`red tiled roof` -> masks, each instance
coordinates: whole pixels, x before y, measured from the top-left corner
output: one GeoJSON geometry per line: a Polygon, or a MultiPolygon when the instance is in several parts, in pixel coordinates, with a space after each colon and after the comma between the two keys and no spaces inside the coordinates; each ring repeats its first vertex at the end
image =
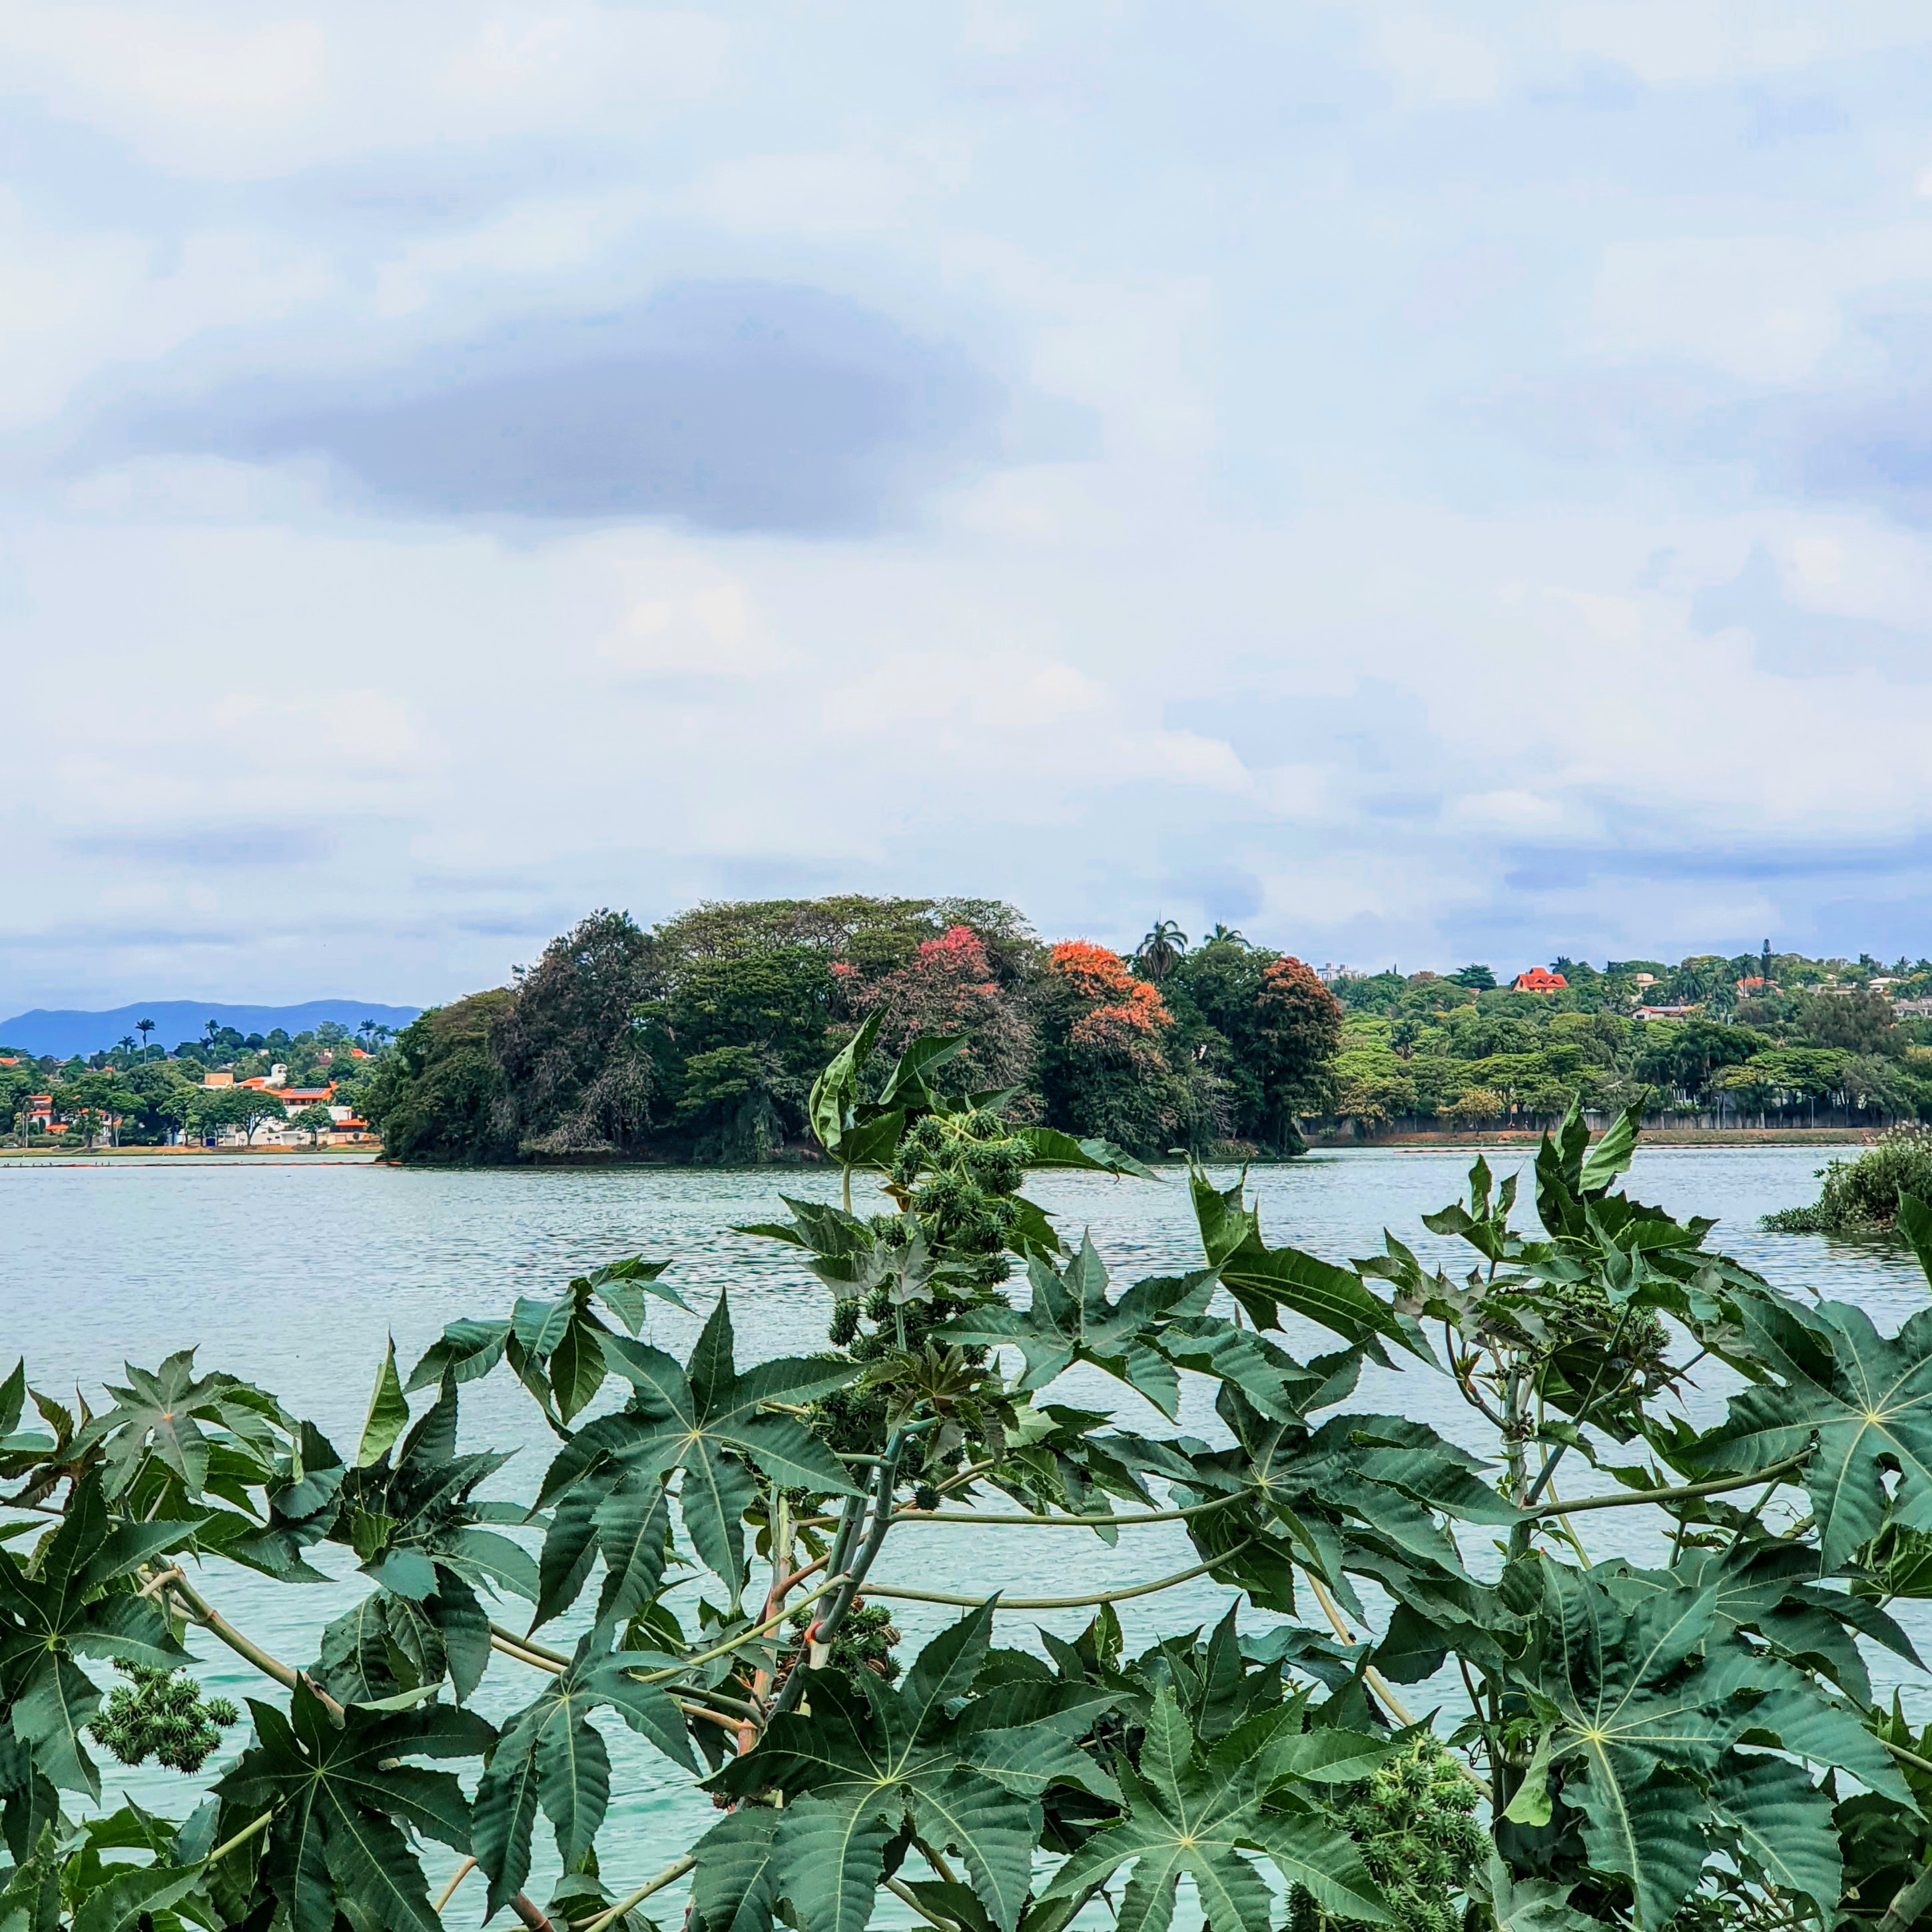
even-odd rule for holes
{"type": "Polygon", "coordinates": [[[1534,967],[1519,975],[1513,983],[1513,989],[1534,992],[1550,992],[1567,988],[1567,979],[1561,974],[1552,972],[1541,967],[1534,967]]]}

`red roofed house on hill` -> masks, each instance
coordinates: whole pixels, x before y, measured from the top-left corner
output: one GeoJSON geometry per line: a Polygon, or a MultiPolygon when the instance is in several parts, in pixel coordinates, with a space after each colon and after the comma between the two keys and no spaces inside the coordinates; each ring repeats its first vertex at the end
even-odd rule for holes
{"type": "Polygon", "coordinates": [[[1512,990],[1538,993],[1551,993],[1567,988],[1568,981],[1564,974],[1552,972],[1540,967],[1533,967],[1517,976],[1512,984],[1512,990]]]}

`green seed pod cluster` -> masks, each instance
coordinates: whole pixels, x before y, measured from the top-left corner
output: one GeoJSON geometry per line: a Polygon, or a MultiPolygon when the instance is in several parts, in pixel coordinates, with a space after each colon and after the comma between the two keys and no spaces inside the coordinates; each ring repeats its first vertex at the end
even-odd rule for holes
{"type": "Polygon", "coordinates": [[[911,1124],[901,1142],[892,1172],[896,1185],[910,1192],[911,1212],[925,1224],[929,1244],[956,1263],[966,1262],[970,1284],[992,1288],[1007,1278],[1010,1268],[1002,1253],[1017,1214],[1010,1197],[1023,1181],[1027,1165],[1023,1147],[998,1115],[982,1108],[962,1116],[926,1115],[911,1124]]]}
{"type": "MultiPolygon", "coordinates": [[[[896,1681],[902,1666],[892,1652],[901,1635],[891,1622],[890,1612],[882,1606],[855,1603],[844,1619],[832,1642],[830,1660],[831,1666],[850,1673],[867,1670],[887,1684],[896,1681]]],[[[796,1612],[791,1619],[793,1630],[802,1641],[817,1612],[814,1610],[796,1612]]]]}
{"type": "Polygon", "coordinates": [[[1343,1823],[1361,1846],[1364,1862],[1382,1890],[1404,1932],[1460,1932],[1461,1916],[1451,1898],[1487,1852],[1487,1839],[1474,1816],[1478,1795],[1441,1742],[1424,1732],[1406,1750],[1348,1790],[1341,1808],[1343,1823]]]}
{"type": "Polygon", "coordinates": [[[1594,1340],[1607,1347],[1615,1337],[1616,1360],[1627,1376],[1646,1376],[1663,1363],[1669,1346],[1669,1334],[1661,1318],[1651,1310],[1613,1308],[1600,1282],[1588,1279],[1576,1282],[1545,1285],[1538,1292],[1546,1317],[1558,1341],[1594,1340]]]}
{"type": "Polygon", "coordinates": [[[239,1714],[234,1704],[225,1698],[204,1699],[196,1680],[182,1672],[124,1663],[117,1666],[131,1682],[114,1686],[105,1709],[87,1727],[95,1739],[124,1765],[138,1766],[152,1755],[166,1767],[188,1774],[196,1773],[220,1742],[220,1729],[238,1723],[239,1714]]]}

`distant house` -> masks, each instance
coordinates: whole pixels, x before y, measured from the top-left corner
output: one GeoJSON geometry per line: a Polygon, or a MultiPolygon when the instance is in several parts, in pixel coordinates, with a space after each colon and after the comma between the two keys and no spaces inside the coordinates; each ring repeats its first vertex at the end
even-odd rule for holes
{"type": "Polygon", "coordinates": [[[1736,990],[1740,997],[1753,998],[1772,989],[1769,983],[1762,975],[1738,978],[1736,982],[1736,990]]]}
{"type": "Polygon", "coordinates": [[[232,1087],[235,1084],[235,1078],[232,1071],[208,1071],[205,1072],[201,1084],[205,1088],[224,1088],[232,1087]]]}
{"type": "Polygon", "coordinates": [[[286,1088],[278,1090],[278,1096],[283,1102],[286,1112],[292,1116],[308,1106],[318,1104],[327,1106],[332,1100],[334,1088],[332,1084],[317,1088],[286,1088]]]}
{"type": "Polygon", "coordinates": [[[1932,998],[1896,998],[1892,1002],[1895,1015],[1900,1018],[1914,1017],[1932,1017],[1932,998]]]}
{"type": "Polygon", "coordinates": [[[1635,1010],[1634,1017],[1642,1019],[1679,1019],[1694,1016],[1699,1010],[1694,1004],[1679,1004],[1672,1006],[1640,1005],[1635,1010]]]}
{"type": "Polygon", "coordinates": [[[1517,976],[1512,983],[1512,990],[1542,994],[1552,993],[1568,988],[1568,980],[1563,974],[1551,971],[1541,967],[1533,967],[1517,976]]]}

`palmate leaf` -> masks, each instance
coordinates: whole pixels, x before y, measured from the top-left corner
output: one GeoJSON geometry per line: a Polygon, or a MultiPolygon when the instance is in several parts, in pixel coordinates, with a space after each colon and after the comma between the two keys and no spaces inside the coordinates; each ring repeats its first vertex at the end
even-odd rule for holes
{"type": "Polygon", "coordinates": [[[74,1660],[82,1655],[170,1669],[188,1660],[158,1605],[126,1591],[103,1591],[152,1558],[190,1540],[194,1522],[164,1522],[111,1526],[99,1471],[83,1478],[69,1501],[65,1516],[42,1544],[32,1575],[12,1553],[0,1550],[0,1689],[12,1702],[12,1734],[29,1752],[35,1769],[55,1786],[99,1795],[98,1775],[81,1741],[82,1728],[100,1704],[100,1691],[74,1660]]]}
{"type": "Polygon", "coordinates": [[[807,1117],[821,1146],[835,1159],[840,1157],[843,1136],[852,1120],[858,1101],[857,1070],[869,1057],[884,1016],[878,1011],[866,1016],[856,1032],[814,1079],[808,1096],[807,1117]]]}
{"type": "Polygon", "coordinates": [[[452,1758],[477,1755],[495,1738],[494,1729],[475,1714],[438,1705],[398,1714],[347,1708],[338,1728],[318,1697],[298,1684],[289,1713],[251,1700],[255,1741],[214,1789],[238,1818],[274,1809],[262,1873],[288,1914],[292,1932],[332,1932],[339,1901],[353,1922],[378,1924],[392,1932],[439,1932],[420,1864],[401,1826],[466,1854],[470,1847],[470,1810],[455,1775],[404,1764],[406,1757],[452,1758]]]}
{"type": "Polygon", "coordinates": [[[760,1412],[764,1402],[806,1403],[845,1384],[857,1372],[856,1364],[836,1359],[772,1360],[738,1373],[728,1296],[722,1296],[694,1346],[688,1372],[663,1351],[614,1336],[603,1345],[612,1366],[631,1382],[635,1392],[624,1411],[590,1423],[561,1449],[547,1473],[538,1498],[539,1507],[566,1496],[572,1486],[608,1465],[628,1480],[679,1478],[680,1514],[700,1559],[728,1584],[735,1603],[745,1579],[742,1520],[755,1495],[753,1471],[781,1485],[838,1495],[858,1493],[840,1462],[790,1415],[760,1412]]]}
{"type": "Polygon", "coordinates": [[[153,1459],[170,1472],[189,1500],[199,1497],[208,1477],[212,1430],[216,1440],[248,1443],[257,1453],[245,1459],[267,1473],[266,1453],[274,1440],[270,1420],[286,1423],[278,1404],[262,1392],[221,1371],[196,1375],[193,1348],[172,1354],[152,1372],[125,1363],[126,1384],[108,1386],[116,1406],[86,1424],[74,1439],[74,1452],[80,1455],[99,1444],[107,1495],[116,1498],[125,1492],[153,1459]]]}
{"type": "Polygon", "coordinates": [[[1762,1884],[1809,1898],[1822,1914],[1831,1915],[1838,1906],[1843,1876],[1843,1859],[1830,1796],[1814,1786],[1803,1770],[1780,1757],[1733,1755],[1721,1770],[1713,1787],[1713,1801],[1721,1828],[1729,1834],[1742,1864],[1762,1884]]]}
{"type": "Polygon", "coordinates": [[[1138,1283],[1112,1304],[1106,1300],[1107,1274],[1089,1235],[1059,1274],[1036,1254],[1029,1254],[1027,1270],[1033,1292],[1029,1307],[1023,1311],[990,1304],[970,1307],[938,1332],[945,1342],[1018,1345],[1026,1366],[1018,1388],[1030,1393],[1045,1388],[1076,1361],[1093,1363],[1133,1388],[1171,1418],[1177,1412],[1179,1384],[1174,1366],[1149,1340],[1150,1334],[1166,1317],[1184,1312],[1198,1314],[1213,1292],[1216,1279],[1210,1270],[1182,1278],[1155,1278],[1138,1283]]]}
{"type": "Polygon", "coordinates": [[[1216,1189],[1198,1168],[1191,1176],[1191,1191],[1204,1253],[1220,1280],[1258,1327],[1278,1327],[1283,1310],[1311,1320],[1358,1345],[1385,1336],[1408,1348],[1414,1343],[1391,1309],[1356,1273],[1293,1248],[1268,1249],[1260,1236],[1258,1210],[1241,1205],[1241,1183],[1226,1193],[1216,1189]]]}
{"type": "Polygon", "coordinates": [[[74,1932],[136,1932],[136,1928],[153,1924],[153,1916],[178,1904],[200,1882],[202,1874],[199,1864],[182,1868],[158,1863],[124,1871],[89,1893],[74,1916],[74,1932]]]}
{"type": "Polygon", "coordinates": [[[409,1424],[410,1411],[397,1370],[393,1335],[388,1340],[384,1360],[372,1389],[356,1458],[357,1468],[367,1468],[375,1463],[398,1441],[409,1424]]]}
{"type": "Polygon", "coordinates": [[[596,1708],[608,1708],[689,1771],[696,1771],[682,1714],[668,1694],[627,1674],[652,1660],[608,1650],[599,1632],[586,1633],[569,1668],[549,1683],[538,1697],[506,1724],[478,1788],[474,1815],[473,1852],[489,1880],[490,1912],[520,1890],[530,1872],[532,1829],[538,1808],[550,1818],[566,1870],[572,1869],[592,1846],[609,1803],[610,1766],[603,1739],[589,1718],[596,1708]]]}
{"type": "Polygon", "coordinates": [[[377,1591],[324,1628],[317,1672],[325,1688],[340,1702],[369,1704],[437,1683],[448,1675],[459,1704],[472,1695],[484,1675],[491,1648],[488,1617],[471,1590],[458,1579],[443,1576],[436,1592],[420,1602],[386,1591],[377,1591]]]}
{"type": "Polygon", "coordinates": [[[1048,1899],[1078,1896],[1132,1864],[1118,1922],[1144,1932],[1164,1932],[1171,1922],[1179,1879],[1189,1877],[1214,1932],[1270,1932],[1272,1898],[1252,1858],[1264,1854],[1287,1883],[1303,1885],[1324,1910],[1335,1916],[1384,1924],[1392,1922],[1354,1842],[1334,1822],[1280,1791],[1260,1755],[1244,1756],[1239,1748],[1204,1754],[1169,1685],[1161,1685],[1148,1716],[1138,1772],[1123,1766],[1120,1782],[1128,1802],[1125,1816],[1096,1833],[1059,1870],[1042,1895],[1048,1899]]]}
{"type": "MultiPolygon", "coordinates": [[[[454,1371],[446,1375],[436,1400],[396,1444],[397,1416],[386,1414],[378,1433],[391,1438],[369,1466],[336,1472],[328,1534],[351,1546],[382,1592],[336,1619],[323,1632],[319,1672],[330,1693],[344,1702],[370,1702],[450,1679],[459,1703],[470,1696],[483,1677],[490,1649],[488,1616],[477,1593],[503,1588],[533,1598],[538,1588],[536,1566],[520,1546],[479,1524],[479,1517],[504,1513],[520,1522],[523,1510],[476,1501],[472,1492],[509,1459],[501,1453],[457,1454],[458,1391],[454,1371]]],[[[374,1410],[387,1406],[380,1378],[374,1410]]]]}
{"type": "Polygon", "coordinates": [[[1862,1309],[1829,1301],[1803,1313],[1803,1332],[1781,1335],[1775,1362],[1784,1384],[1754,1387],[1731,1399],[1724,1425],[1704,1437],[1679,1459],[1687,1468],[1750,1474],[1802,1453],[1815,1435],[1817,1446],[1803,1472],[1818,1529],[1822,1567],[1829,1573],[1879,1533],[1888,1516],[1881,1459],[1895,1463],[1900,1475],[1890,1505],[1891,1520],[1909,1528],[1932,1529],[1932,1309],[1915,1313],[1891,1340],[1881,1336],[1862,1309]],[[1813,1345],[1820,1340],[1828,1345],[1828,1358],[1813,1345]]]}
{"type": "Polygon", "coordinates": [[[698,1846],[700,1893],[731,1900],[740,1932],[763,1931],[773,1897],[786,1898],[797,1922],[818,1932],[862,1932],[873,1912],[886,1845],[908,1823],[931,1844],[956,1847],[987,1915],[1004,1932],[1013,1932],[1029,1890],[1031,1850],[1042,1824],[1038,1792],[1063,1775],[1084,1781],[1090,1767],[1070,1744],[1092,1721],[1091,1703],[1078,1697],[1039,1699],[1024,1723],[978,1729],[969,1717],[953,1719],[947,1706],[970,1692],[986,1655],[994,1606],[989,1603],[940,1633],[926,1648],[896,1689],[861,1671],[855,1684],[834,1672],[814,1677],[808,1716],[794,1712],[775,1720],[754,1751],[730,1761],[712,1783],[735,1797],[776,1790],[785,1800],[770,1846],[770,1869],[749,1892],[740,1886],[748,1847],[736,1832],[698,1846]],[[721,1869],[713,1878],[704,1869],[714,1858],[721,1869]]]}
{"type": "Polygon", "coordinates": [[[1028,1169],[1068,1168],[1151,1180],[1158,1178],[1151,1168],[1102,1138],[1078,1138],[1049,1127],[1024,1125],[1015,1127],[1011,1137],[1021,1144],[1028,1169]]]}
{"type": "Polygon", "coordinates": [[[451,1377],[461,1383],[485,1376],[505,1358],[549,1416],[553,1402],[562,1420],[568,1422],[593,1399],[607,1375],[599,1338],[609,1333],[592,1308],[596,1302],[615,1314],[628,1334],[638,1335],[644,1323],[647,1293],[686,1309],[681,1295],[659,1279],[670,1264],[633,1256],[614,1261],[569,1281],[566,1294],[554,1301],[518,1298],[509,1319],[486,1321],[466,1318],[448,1324],[416,1364],[405,1387],[410,1394],[451,1377]]]}
{"type": "Polygon", "coordinates": [[[697,1864],[692,1887],[692,1911],[699,1932],[760,1932],[770,1924],[776,1897],[777,1865],[772,1841],[784,1814],[770,1807],[751,1806],[732,1812],[705,1835],[695,1849],[697,1864]]]}
{"type": "MultiPolygon", "coordinates": [[[[1848,1733],[1858,1729],[1855,1713],[1820,1696],[1794,1666],[1752,1653],[1718,1618],[1715,1585],[1688,1586],[1634,1600],[1594,1578],[1544,1561],[1543,1616],[1531,1687],[1554,1716],[1543,1754],[1564,1770],[1564,1801],[1582,1814],[1583,1842],[1592,1864],[1630,1882],[1639,1925],[1660,1926],[1695,1885],[1708,1850],[1703,1833],[1720,1821],[1706,1792],[1742,1775],[1733,1742],[1746,1733],[1797,1751],[1836,1756],[1861,1776],[1903,1792],[1895,1774],[1880,1766],[1881,1752],[1859,1747],[1848,1733]]],[[[1754,1787],[1737,1785],[1740,1806],[1754,1787]]]]}
{"type": "Polygon", "coordinates": [[[1632,1604],[1653,1594],[1709,1584],[1716,1592],[1715,1614],[1719,1621],[1759,1634],[1779,1653],[1824,1672],[1862,1704],[1870,1700],[1870,1675],[1853,1634],[1868,1636],[1916,1666],[1921,1662],[1907,1635],[1892,1618],[1869,1599],[1819,1584],[1817,1552],[1807,1544],[1780,1542],[1741,1544],[1725,1552],[1686,1552],[1672,1570],[1641,1570],[1614,1562],[1598,1566],[1598,1575],[1622,1599],[1632,1604]]]}

